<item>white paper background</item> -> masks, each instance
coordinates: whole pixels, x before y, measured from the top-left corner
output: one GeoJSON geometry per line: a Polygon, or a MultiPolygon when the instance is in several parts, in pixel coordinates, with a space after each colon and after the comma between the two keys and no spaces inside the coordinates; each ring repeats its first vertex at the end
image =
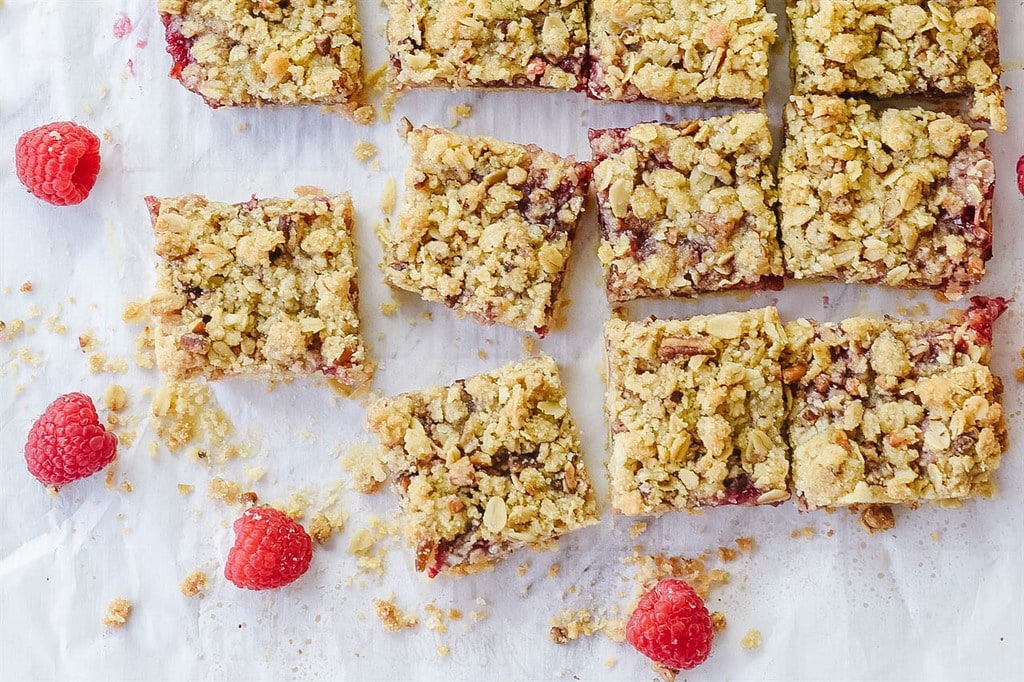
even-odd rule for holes
{"type": "MultiPolygon", "coordinates": [[[[632,568],[620,562],[634,547],[690,556],[752,535],[756,552],[727,566],[733,581],[714,591],[708,605],[729,618],[709,660],[684,679],[1021,679],[1024,638],[1024,515],[1022,511],[1022,385],[1012,378],[1024,340],[1020,301],[997,325],[994,369],[1004,378],[1011,444],[998,476],[999,496],[956,509],[897,509],[897,529],[869,537],[849,512],[798,514],[792,506],[664,515],[638,540],[629,536],[630,519],[611,516],[607,505],[605,430],[601,408],[600,331],[608,310],[601,290],[593,209],[582,224],[567,285],[567,323],[537,345],[559,361],[601,499],[603,524],[565,537],[554,554],[519,553],[489,574],[430,582],[413,571],[410,553],[392,538],[383,578],[359,573],[347,542],[374,515],[390,520],[396,507],[389,491],[368,499],[352,491],[338,459],[346,444],[363,440],[364,404],[337,398],[321,381],[298,381],[270,392],[260,382],[224,381],[212,388],[255,457],[210,469],[179,455],[149,455],[148,395],[160,377],[131,363],[136,329],[120,321],[124,303],[148,296],[153,280],[152,236],[142,196],[196,192],[231,202],[257,196],[287,196],[302,183],[352,193],[356,201],[365,335],[380,366],[374,388],[385,393],[416,389],[494,368],[525,354],[520,334],[481,327],[403,294],[397,315],[381,316],[378,305],[392,298],[376,267],[381,252],[371,232],[385,178],[400,177],[407,158],[394,126],[403,114],[417,123],[451,124],[450,106],[468,101],[474,110],[458,131],[493,135],[587,158],[586,129],[698,114],[695,110],[643,105],[598,105],[571,93],[412,93],[398,101],[392,123],[361,127],[315,109],[213,110],[165,76],[170,65],[152,0],[5,0],[0,15],[0,320],[24,319],[36,330],[0,344],[0,679],[125,679],[645,679],[653,676],[647,661],[626,646],[596,635],[561,647],[548,642],[548,619],[564,608],[611,609],[629,603],[632,568]],[[340,504],[349,515],[346,530],[316,552],[310,573],[286,589],[259,593],[237,590],[220,576],[237,510],[206,498],[207,482],[217,475],[244,482],[246,466],[264,466],[269,474],[253,487],[265,502],[284,502],[297,491],[323,502],[332,482],[344,483],[340,504]],[[33,420],[58,394],[81,389],[98,399],[114,381],[128,388],[128,413],[141,419],[135,444],[120,450],[118,469],[135,487],[131,494],[107,490],[101,475],[68,486],[54,499],[26,472],[21,449],[33,420]],[[102,173],[90,198],[79,207],[53,208],[29,196],[15,178],[12,149],[22,130],[70,117],[104,136],[102,173]],[[421,617],[420,628],[386,634],[372,613],[371,601],[394,593],[398,606],[421,617]],[[104,354],[129,360],[127,374],[92,374],[76,339],[92,333],[104,354]],[[468,614],[442,635],[425,628],[427,602],[468,614]],[[117,595],[136,605],[127,627],[113,631],[100,624],[107,605],[117,595]],[[199,568],[212,578],[205,599],[184,599],[178,590],[182,577],[199,568]],[[360,138],[378,145],[380,170],[354,160],[351,147],[360,138]],[[738,645],[750,628],[760,629],[764,644],[752,652],[738,645]],[[119,41],[111,28],[121,14],[130,17],[135,30],[119,41]],[[48,332],[46,318],[56,313],[68,332],[48,332]],[[179,482],[197,486],[193,496],[179,496],[179,482]],[[794,539],[790,532],[810,526],[816,535],[794,539]],[[475,625],[467,616],[484,609],[490,617],[475,625]]],[[[1024,253],[1013,164],[1024,149],[1024,28],[1017,0],[998,0],[1011,131],[990,141],[999,168],[994,259],[977,293],[1023,297],[1024,253]]],[[[784,292],[633,305],[632,314],[685,315],[777,304],[784,318],[807,316],[829,319],[926,307],[928,317],[950,308],[927,295],[812,283],[788,286],[784,292]]],[[[773,90],[769,110],[777,126],[788,83],[783,6],[774,1],[783,39],[773,52],[773,90]]],[[[383,8],[369,0],[360,5],[370,67],[383,63],[383,8]]]]}

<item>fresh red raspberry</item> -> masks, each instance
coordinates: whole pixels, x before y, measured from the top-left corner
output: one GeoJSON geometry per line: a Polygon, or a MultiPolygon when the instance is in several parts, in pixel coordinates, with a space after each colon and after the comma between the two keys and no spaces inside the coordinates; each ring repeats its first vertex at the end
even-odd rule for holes
{"type": "Polygon", "coordinates": [[[17,176],[33,195],[49,203],[59,206],[77,204],[85,199],[95,184],[100,168],[100,141],[91,131],[72,122],[62,121],[38,127],[23,134],[17,142],[15,151],[17,176]]]}
{"type": "Polygon", "coordinates": [[[1024,156],[1021,156],[1018,160],[1016,165],[1017,183],[1018,189],[1021,194],[1024,195],[1024,156]]]}
{"type": "Polygon", "coordinates": [[[107,431],[100,422],[91,398],[84,394],[75,392],[58,397],[36,421],[29,433],[25,448],[25,456],[29,472],[45,485],[59,486],[95,474],[114,460],[118,443],[116,435],[107,431]]]}
{"type": "Polygon", "coordinates": [[[675,579],[663,579],[650,591],[642,597],[626,624],[626,639],[639,651],[656,662],[674,670],[691,669],[706,660],[710,652],[713,636],[713,629],[710,617],[703,601],[690,585],[683,581],[675,579]]]}
{"type": "Polygon", "coordinates": [[[225,567],[225,577],[238,587],[256,590],[277,588],[292,582],[305,573],[309,567],[312,556],[312,540],[303,527],[284,513],[268,505],[249,508],[234,524],[235,542],[229,553],[225,567]]]}

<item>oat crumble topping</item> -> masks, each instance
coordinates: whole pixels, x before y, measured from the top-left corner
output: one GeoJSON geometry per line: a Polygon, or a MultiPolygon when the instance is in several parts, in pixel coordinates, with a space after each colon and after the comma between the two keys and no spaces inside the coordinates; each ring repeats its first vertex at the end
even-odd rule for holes
{"type": "Polygon", "coordinates": [[[647,296],[692,296],[699,292],[746,288],[781,289],[783,269],[775,213],[776,193],[770,166],[772,143],[767,117],[762,113],[746,112],[704,120],[684,121],[673,125],[646,123],[627,129],[590,130],[590,142],[596,164],[592,183],[598,199],[601,234],[599,253],[605,275],[607,296],[612,303],[647,296]]]}
{"type": "Polygon", "coordinates": [[[402,508],[406,540],[415,550],[417,569],[432,577],[440,573],[463,574],[489,566],[522,546],[536,545],[564,533],[599,521],[594,491],[580,453],[578,430],[569,412],[557,367],[552,359],[544,355],[440,387],[379,400],[370,406],[366,424],[387,450],[387,464],[402,508]]]}
{"type": "Polygon", "coordinates": [[[613,509],[626,515],[660,514],[666,511],[716,505],[778,503],[788,499],[788,449],[782,437],[784,414],[780,359],[787,339],[774,307],[745,312],[670,320],[649,319],[638,323],[612,319],[605,324],[605,348],[607,371],[606,412],[610,426],[612,454],[609,463],[613,509]]]}
{"type": "Polygon", "coordinates": [[[669,103],[728,101],[761,102],[768,89],[769,50],[776,38],[776,16],[767,12],[764,0],[733,2],[721,0],[592,0],[590,19],[590,64],[588,88],[591,97],[608,100],[629,101],[645,99],[669,103]]]}
{"type": "Polygon", "coordinates": [[[997,18],[994,0],[788,0],[787,9],[793,35],[791,54],[796,94],[869,94],[879,98],[918,94],[931,96],[972,95],[970,114],[973,119],[990,123],[993,129],[1004,132],[1007,124],[1003,93],[999,85],[1000,66],[997,33],[997,18]]]}
{"type": "Polygon", "coordinates": [[[991,203],[995,182],[995,170],[984,131],[972,130],[962,119],[917,108],[876,112],[865,102],[829,96],[793,97],[785,110],[786,141],[780,161],[780,220],[786,270],[793,278],[821,278],[884,284],[888,286],[937,289],[949,297],[959,297],[982,278],[992,247],[991,203]]]}
{"type": "Polygon", "coordinates": [[[924,500],[937,501],[991,494],[991,476],[1007,446],[1007,430],[1001,400],[1002,383],[989,369],[992,324],[1007,306],[1004,300],[973,298],[971,308],[946,321],[850,318],[838,324],[799,320],[786,325],[789,344],[783,361],[790,407],[787,423],[792,450],[792,480],[798,505],[804,509],[860,503],[913,503],[924,500]]]}
{"type": "Polygon", "coordinates": [[[202,96],[210,106],[259,106],[265,104],[358,105],[357,97],[362,87],[362,55],[360,29],[353,0],[157,0],[166,30],[168,49],[174,61],[170,74],[188,89],[202,96]]]}
{"type": "Polygon", "coordinates": [[[410,0],[387,0],[389,14],[387,26],[388,49],[392,66],[391,77],[398,86],[426,86],[452,88],[479,87],[537,87],[570,90],[582,89],[584,81],[583,69],[587,47],[585,4],[582,0],[410,0]]]}
{"type": "Polygon", "coordinates": [[[523,146],[486,137],[468,137],[429,127],[421,127],[407,134],[413,160],[406,174],[406,188],[394,235],[383,235],[385,255],[382,267],[388,284],[420,294],[426,300],[444,303],[461,315],[469,314],[483,324],[499,323],[521,330],[545,333],[550,323],[566,269],[572,241],[583,206],[589,165],[542,151],[534,145],[523,146]]]}
{"type": "Polygon", "coordinates": [[[155,250],[160,259],[151,310],[156,324],[156,355],[161,371],[176,380],[201,376],[211,379],[237,375],[279,379],[322,372],[351,390],[368,382],[374,370],[361,337],[358,313],[358,288],[352,220],[353,209],[349,195],[253,200],[242,204],[226,204],[195,195],[166,199],[148,198],[156,240],[155,250]]]}

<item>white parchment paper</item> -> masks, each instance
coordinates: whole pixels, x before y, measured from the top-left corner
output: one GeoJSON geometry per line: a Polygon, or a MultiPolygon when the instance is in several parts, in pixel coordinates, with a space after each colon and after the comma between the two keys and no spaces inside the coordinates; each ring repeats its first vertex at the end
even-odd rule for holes
{"type": "MultiPolygon", "coordinates": [[[[631,519],[612,516],[608,507],[600,354],[601,326],[607,315],[596,254],[597,221],[592,206],[580,230],[568,278],[565,323],[536,345],[559,361],[602,504],[603,523],[562,539],[555,553],[520,552],[489,574],[429,581],[413,571],[411,553],[394,538],[387,539],[383,576],[360,570],[348,542],[374,518],[393,523],[396,504],[390,491],[368,498],[353,491],[339,460],[347,444],[363,441],[365,403],[338,398],[322,380],[297,381],[270,391],[260,382],[223,381],[211,388],[252,458],[207,466],[157,446],[148,410],[160,376],[131,362],[139,329],[120,320],[125,303],[147,297],[153,282],[152,234],[142,196],[199,193],[225,201],[290,194],[298,184],[352,192],[356,203],[365,335],[380,366],[373,388],[384,393],[418,389],[496,367],[525,355],[521,334],[457,319],[448,310],[387,290],[377,267],[381,253],[372,231],[386,178],[400,178],[408,156],[394,129],[401,115],[417,123],[452,124],[451,105],[470,103],[474,112],[456,128],[588,157],[586,129],[700,115],[701,110],[647,105],[598,105],[573,92],[412,92],[397,102],[391,122],[362,127],[317,109],[212,110],[165,75],[170,66],[153,0],[5,0],[0,12],[0,320],[24,319],[27,329],[0,342],[0,678],[5,679],[650,679],[649,663],[628,646],[598,635],[560,646],[548,640],[549,619],[570,608],[612,614],[632,597],[632,568],[621,562],[634,548],[691,556],[749,535],[755,552],[725,566],[732,580],[712,593],[708,605],[729,619],[708,661],[683,679],[1021,679],[1024,674],[1023,391],[1013,372],[1021,363],[1024,242],[1013,164],[1024,149],[1024,22],[1018,0],[998,0],[1011,132],[990,139],[998,168],[994,257],[977,293],[1018,298],[996,328],[994,369],[1004,380],[1011,444],[997,477],[999,494],[958,508],[898,509],[896,529],[869,537],[849,512],[798,514],[792,506],[664,515],[637,539],[630,536],[631,519]],[[220,576],[238,510],[206,497],[213,476],[245,482],[250,467],[265,467],[266,475],[251,486],[265,502],[282,503],[301,493],[315,510],[340,482],[337,504],[347,513],[346,529],[316,551],[310,573],[288,588],[260,593],[237,590],[220,576]],[[100,400],[113,382],[126,387],[135,442],[120,449],[115,482],[130,480],[132,493],[105,487],[103,474],[72,484],[53,498],[26,472],[21,449],[33,420],[59,394],[79,389],[100,400]],[[49,207],[27,194],[15,178],[12,149],[20,133],[43,122],[74,118],[103,136],[101,178],[87,202],[72,208],[49,207]],[[372,613],[372,600],[393,596],[398,607],[421,618],[419,628],[387,634],[372,613]],[[116,631],[101,624],[108,603],[118,595],[135,604],[129,623],[116,631]],[[207,571],[211,583],[203,599],[182,597],[179,582],[194,569],[207,571]],[[442,632],[427,627],[427,604],[464,613],[442,632]],[[92,372],[89,355],[127,360],[127,371],[92,372]],[[377,145],[376,160],[360,164],[351,151],[358,139],[377,145]],[[760,649],[744,650],[739,641],[750,628],[763,633],[760,649]],[[119,39],[112,28],[121,17],[129,17],[133,31],[119,39]],[[379,312],[394,296],[402,306],[392,317],[379,312]],[[78,346],[84,333],[96,340],[87,352],[78,346]],[[195,485],[195,493],[180,496],[178,484],[195,485]]],[[[687,315],[777,304],[784,319],[803,316],[835,320],[854,314],[943,315],[950,306],[927,295],[841,285],[789,284],[783,292],[633,304],[631,314],[687,315]]],[[[783,5],[770,2],[780,24],[769,110],[777,131],[788,86],[783,5]]],[[[359,3],[370,69],[384,63],[383,8],[369,0],[359,3]]]]}

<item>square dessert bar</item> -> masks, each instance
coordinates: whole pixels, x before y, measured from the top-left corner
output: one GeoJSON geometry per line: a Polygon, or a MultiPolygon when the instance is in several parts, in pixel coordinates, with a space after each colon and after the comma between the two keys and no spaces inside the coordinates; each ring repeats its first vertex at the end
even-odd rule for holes
{"type": "Polygon", "coordinates": [[[688,121],[673,125],[646,123],[627,129],[590,130],[590,142],[595,164],[593,183],[597,195],[601,228],[600,258],[604,270],[608,301],[619,302],[647,296],[691,296],[697,293],[735,289],[781,289],[783,270],[775,213],[776,193],[770,166],[772,141],[765,114],[749,112],[699,121],[688,121]]]}
{"type": "Polygon", "coordinates": [[[780,359],[785,346],[785,335],[774,307],[738,313],[635,322],[612,318],[606,323],[604,332],[607,375],[606,414],[609,424],[612,453],[609,463],[612,505],[616,512],[629,515],[652,514],[707,506],[777,504],[789,498],[787,446],[782,437],[784,409],[780,359]]]}
{"type": "Polygon", "coordinates": [[[564,276],[574,234],[584,203],[590,165],[542,151],[537,146],[506,143],[487,137],[468,137],[425,126],[408,133],[412,159],[406,174],[406,190],[394,234],[385,238],[384,274],[388,284],[420,294],[425,300],[443,303],[460,315],[469,314],[483,324],[499,323],[521,330],[546,334],[564,276]]]}
{"type": "Polygon", "coordinates": [[[398,86],[426,86],[458,89],[468,87],[537,87],[567,90],[582,90],[585,80],[583,72],[587,47],[585,0],[388,0],[387,38],[392,67],[392,77],[398,86]]]}
{"type": "Polygon", "coordinates": [[[305,196],[294,199],[256,199],[240,204],[219,203],[194,195],[163,199],[147,197],[156,238],[155,251],[160,258],[151,309],[156,321],[155,332],[156,355],[160,369],[175,380],[202,376],[211,379],[240,375],[280,379],[320,372],[352,389],[370,380],[373,368],[360,334],[351,201],[347,194],[333,197],[305,196]]]}
{"type": "Polygon", "coordinates": [[[853,282],[880,283],[895,287],[935,289],[953,299],[981,280],[992,249],[992,200],[996,173],[984,131],[971,129],[962,119],[917,108],[875,111],[865,102],[830,96],[794,96],[784,111],[785,141],[779,166],[780,218],[786,272],[797,279],[822,278],[853,282]]]}
{"type": "Polygon", "coordinates": [[[539,546],[566,532],[597,523],[598,515],[593,487],[580,453],[578,430],[570,414],[555,362],[543,355],[444,386],[382,399],[371,405],[367,419],[368,429],[376,434],[385,450],[385,460],[404,515],[404,536],[415,551],[415,568],[433,578],[441,572],[460,575],[486,568],[522,546],[539,546]]]}
{"type": "Polygon", "coordinates": [[[760,104],[768,90],[769,51],[776,38],[776,15],[767,13],[765,0],[725,2],[721,0],[593,0],[591,5],[588,94],[595,99],[621,101],[650,100],[675,104],[723,101],[737,101],[760,104]]]}
{"type": "Polygon", "coordinates": [[[805,509],[859,503],[915,503],[919,501],[953,499],[992,492],[991,477],[1008,442],[1001,400],[1002,384],[989,368],[993,321],[1007,308],[1004,299],[975,298],[970,308],[949,321],[922,321],[852,318],[839,323],[818,323],[802,319],[787,325],[788,345],[782,370],[790,405],[787,427],[792,448],[792,482],[798,505],[805,509]]]}
{"type": "Polygon", "coordinates": [[[356,17],[354,0],[159,0],[158,5],[166,30],[167,50],[174,60],[170,74],[189,90],[198,94],[211,106],[257,106],[265,104],[356,105],[356,97],[362,88],[362,55],[360,27],[356,17]]]}
{"type": "Polygon", "coordinates": [[[791,54],[795,93],[800,94],[863,94],[883,98],[906,95],[946,96],[972,95],[970,115],[973,120],[989,122],[994,130],[1005,131],[1007,123],[1003,93],[999,85],[1000,68],[995,0],[879,0],[868,2],[853,0],[786,0],[793,38],[791,54]]]}

